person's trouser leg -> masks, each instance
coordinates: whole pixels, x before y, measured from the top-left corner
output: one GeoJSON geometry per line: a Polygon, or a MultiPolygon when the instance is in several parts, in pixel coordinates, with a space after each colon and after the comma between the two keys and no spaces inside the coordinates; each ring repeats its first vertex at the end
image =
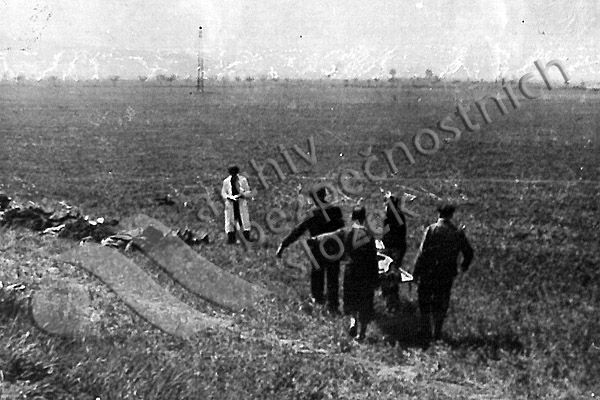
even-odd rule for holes
{"type": "Polygon", "coordinates": [[[239,204],[239,202],[235,201],[234,200],[233,205],[234,221],[237,221],[242,227],[242,222],[239,204]]]}
{"type": "Polygon", "coordinates": [[[391,289],[390,294],[390,302],[389,306],[390,306],[392,310],[398,310],[400,307],[400,303],[399,286],[398,282],[395,282],[391,289]]]}
{"type": "MultiPolygon", "coordinates": [[[[227,236],[227,244],[236,244],[237,240],[236,236],[237,228],[237,224],[242,227],[241,215],[240,213],[239,204],[235,201],[232,202],[233,210],[233,220],[229,222],[228,226],[225,227],[226,232],[227,236]]],[[[227,221],[227,215],[226,218],[227,221]]]]}
{"type": "MultiPolygon", "coordinates": [[[[241,230],[243,230],[243,225],[240,211],[239,202],[235,201],[233,203],[233,211],[234,215],[233,222],[234,227],[233,236],[234,236],[233,243],[235,243],[235,237],[238,225],[241,230]]],[[[243,235],[246,240],[249,241],[249,232],[243,231],[243,235]]]]}
{"type": "Polygon", "coordinates": [[[323,304],[324,302],[324,281],[325,273],[323,265],[319,268],[312,266],[311,273],[311,294],[316,303],[323,304]]]}
{"type": "Polygon", "coordinates": [[[236,232],[234,231],[232,232],[227,232],[227,238],[228,236],[227,243],[230,244],[235,244],[236,242],[236,232]]]}
{"type": "Polygon", "coordinates": [[[245,230],[242,232],[244,237],[247,242],[250,242],[251,241],[250,234],[250,230],[245,230]]]}
{"type": "Polygon", "coordinates": [[[435,292],[434,305],[433,309],[434,329],[434,339],[439,341],[442,337],[442,330],[447,311],[449,307],[450,297],[451,293],[452,281],[450,281],[441,283],[435,292]]]}
{"type": "Polygon", "coordinates": [[[367,327],[369,322],[367,320],[362,322],[361,321],[360,326],[359,333],[357,337],[358,340],[362,340],[365,339],[366,335],[367,327]]]}
{"type": "Polygon", "coordinates": [[[326,270],[327,280],[327,296],[328,306],[331,311],[337,312],[339,308],[339,274],[340,268],[339,263],[330,263],[325,266],[326,270]]]}
{"type": "Polygon", "coordinates": [[[360,327],[358,337],[359,341],[365,339],[368,325],[374,316],[374,290],[366,290],[360,295],[361,301],[359,316],[359,321],[360,327]]]}
{"type": "Polygon", "coordinates": [[[445,314],[440,312],[435,312],[434,314],[433,312],[434,328],[434,340],[441,340],[442,334],[442,329],[445,317],[445,314]]]}
{"type": "Polygon", "coordinates": [[[399,285],[396,277],[393,273],[389,273],[384,276],[383,281],[381,285],[382,296],[385,300],[388,311],[392,312],[399,309],[400,304],[399,291],[399,285]]]}
{"type": "Polygon", "coordinates": [[[357,334],[357,328],[358,320],[357,315],[354,314],[350,316],[350,325],[348,331],[349,335],[354,338],[357,334]]]}
{"type": "Polygon", "coordinates": [[[393,259],[393,263],[390,266],[390,271],[389,275],[390,281],[387,286],[385,295],[386,303],[388,310],[393,311],[398,309],[400,305],[399,285],[400,273],[398,269],[402,265],[403,252],[398,248],[393,247],[389,249],[389,256],[393,259]]]}
{"type": "Polygon", "coordinates": [[[421,338],[427,343],[431,340],[432,332],[432,297],[433,289],[431,285],[432,284],[421,282],[418,288],[418,298],[419,308],[421,316],[420,323],[421,338]]]}

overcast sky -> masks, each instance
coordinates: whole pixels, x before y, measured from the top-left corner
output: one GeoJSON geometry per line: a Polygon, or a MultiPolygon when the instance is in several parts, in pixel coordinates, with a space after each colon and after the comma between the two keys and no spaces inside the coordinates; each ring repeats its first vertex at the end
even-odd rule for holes
{"type": "Polygon", "coordinates": [[[154,76],[159,73],[195,76],[198,51],[204,55],[207,74],[211,76],[269,76],[309,78],[335,77],[340,78],[362,78],[387,77],[391,68],[396,69],[399,76],[422,76],[428,67],[436,74],[449,79],[494,79],[498,77],[517,78],[533,69],[533,60],[562,59],[574,81],[600,81],[600,0],[354,0],[172,0],[0,0],[0,75],[11,77],[21,74],[37,78],[53,76],[77,79],[101,78],[113,75],[125,77],[154,76]],[[200,24],[204,29],[202,42],[197,35],[200,24]]]}

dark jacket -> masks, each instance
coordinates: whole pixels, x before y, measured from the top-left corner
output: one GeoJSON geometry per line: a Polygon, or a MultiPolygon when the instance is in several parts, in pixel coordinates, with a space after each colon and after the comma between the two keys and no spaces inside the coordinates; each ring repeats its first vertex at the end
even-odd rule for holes
{"type": "Polygon", "coordinates": [[[375,240],[365,227],[357,224],[352,225],[354,226],[339,229],[333,232],[320,235],[314,238],[316,242],[323,241],[332,236],[337,236],[343,245],[343,255],[348,261],[345,271],[345,282],[350,281],[354,286],[368,290],[374,289],[378,283],[378,261],[375,240]]]}
{"type": "Polygon", "coordinates": [[[462,253],[463,257],[462,267],[463,271],[467,270],[473,258],[473,250],[466,237],[463,230],[457,228],[448,220],[440,218],[436,223],[428,226],[425,232],[424,237],[418,252],[413,277],[422,281],[443,281],[452,280],[457,274],[457,261],[459,253],[462,253]]]}
{"type": "Polygon", "coordinates": [[[386,216],[384,220],[384,229],[389,229],[383,236],[382,241],[386,250],[392,251],[396,258],[398,263],[401,263],[406,251],[407,246],[406,241],[406,235],[407,231],[406,226],[406,217],[397,206],[395,211],[389,206],[386,212],[386,216]]]}
{"type": "Polygon", "coordinates": [[[370,288],[375,288],[378,283],[378,264],[377,251],[374,238],[370,234],[366,228],[362,226],[355,225],[344,230],[343,242],[345,249],[345,254],[349,259],[345,272],[346,280],[350,279],[357,282],[358,285],[364,285],[370,288]]]}
{"type": "Polygon", "coordinates": [[[332,232],[345,226],[342,211],[339,207],[328,204],[324,204],[322,208],[316,207],[309,211],[309,216],[294,228],[284,239],[282,243],[282,248],[286,248],[300,237],[306,230],[313,237],[323,233],[332,232]]]}

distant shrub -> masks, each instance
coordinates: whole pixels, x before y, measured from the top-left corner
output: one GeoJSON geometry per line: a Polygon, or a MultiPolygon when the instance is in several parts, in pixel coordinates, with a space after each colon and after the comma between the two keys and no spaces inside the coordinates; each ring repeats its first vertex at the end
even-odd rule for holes
{"type": "Polygon", "coordinates": [[[396,69],[392,68],[391,68],[389,72],[390,78],[389,80],[391,81],[395,81],[397,73],[396,69]]]}
{"type": "Polygon", "coordinates": [[[139,74],[138,79],[140,82],[144,82],[147,81],[148,77],[144,75],[140,75],[139,74]]]}
{"type": "Polygon", "coordinates": [[[117,86],[116,85],[120,78],[121,77],[117,75],[113,75],[109,77],[109,79],[113,84],[113,86],[117,86]]]}
{"type": "Polygon", "coordinates": [[[441,80],[438,76],[433,73],[431,69],[427,69],[425,72],[425,74],[424,79],[430,82],[438,82],[441,80]]]}

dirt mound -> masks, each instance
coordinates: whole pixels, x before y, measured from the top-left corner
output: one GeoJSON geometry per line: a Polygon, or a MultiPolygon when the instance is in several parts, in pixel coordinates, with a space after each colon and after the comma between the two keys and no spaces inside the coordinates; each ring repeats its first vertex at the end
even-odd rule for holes
{"type": "Polygon", "coordinates": [[[132,261],[114,249],[88,244],[76,248],[59,256],[58,260],[80,266],[97,277],[112,289],[122,300],[127,305],[153,325],[170,334],[183,338],[187,338],[211,328],[222,328],[232,325],[228,320],[207,315],[196,310],[179,300],[156,283],[148,274],[132,261]]]}

